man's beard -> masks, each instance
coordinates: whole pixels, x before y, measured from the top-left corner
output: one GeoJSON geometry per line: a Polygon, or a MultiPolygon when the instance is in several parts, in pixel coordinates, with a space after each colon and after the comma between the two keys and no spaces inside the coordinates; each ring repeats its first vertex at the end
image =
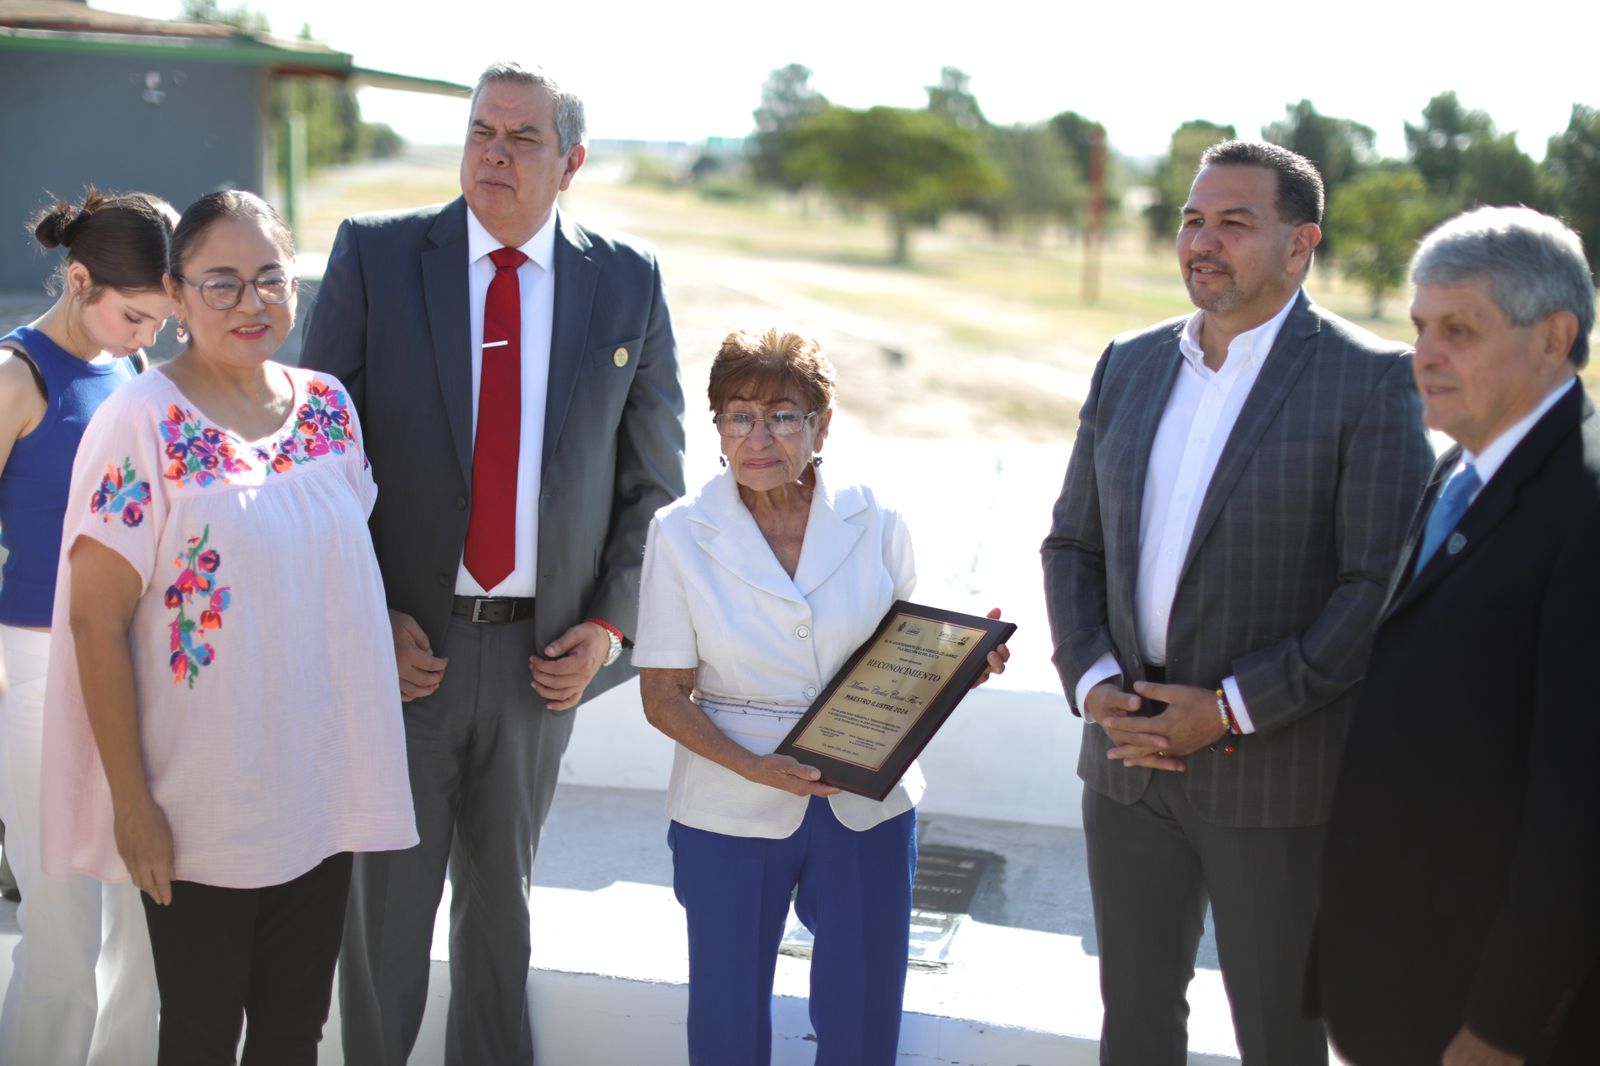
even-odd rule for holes
{"type": "Polygon", "coordinates": [[[1192,303],[1201,310],[1216,313],[1229,312],[1243,302],[1244,296],[1231,275],[1225,288],[1220,290],[1198,291],[1193,279],[1193,270],[1185,282],[1192,303]]]}

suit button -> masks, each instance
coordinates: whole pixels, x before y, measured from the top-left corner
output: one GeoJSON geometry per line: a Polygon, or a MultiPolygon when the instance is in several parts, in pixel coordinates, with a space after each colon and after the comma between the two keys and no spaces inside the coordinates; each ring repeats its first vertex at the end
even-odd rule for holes
{"type": "Polygon", "coordinates": [[[795,629],[794,634],[796,637],[803,640],[808,638],[810,634],[809,628],[805,625],[800,625],[795,629]]]}
{"type": "Polygon", "coordinates": [[[626,347],[618,347],[613,354],[613,361],[615,366],[619,368],[625,367],[629,359],[629,354],[626,347]]]}
{"type": "Polygon", "coordinates": [[[462,496],[458,496],[456,499],[456,506],[458,510],[466,510],[468,506],[468,501],[466,497],[462,496]]]}
{"type": "Polygon", "coordinates": [[[451,587],[452,583],[450,577],[444,574],[438,574],[436,579],[439,585],[446,588],[451,587]]]}
{"type": "Polygon", "coordinates": [[[813,699],[816,697],[818,690],[815,686],[808,686],[803,690],[803,695],[808,699],[813,699]]]}

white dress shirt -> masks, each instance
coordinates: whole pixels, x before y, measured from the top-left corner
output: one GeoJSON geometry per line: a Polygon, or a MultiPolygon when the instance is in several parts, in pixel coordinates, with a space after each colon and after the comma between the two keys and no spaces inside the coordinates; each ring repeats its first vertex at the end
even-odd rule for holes
{"type": "Polygon", "coordinates": [[[1480,485],[1469,500],[1468,505],[1477,498],[1511,453],[1533,427],[1566,392],[1578,385],[1575,377],[1551,391],[1533,410],[1504,431],[1486,446],[1481,454],[1475,455],[1464,448],[1458,461],[1445,481],[1454,476],[1466,465],[1472,465],[1480,480],[1480,485]]]}
{"type": "MultiPolygon", "coordinates": [[[[1182,360],[1152,445],[1141,505],[1138,570],[1135,585],[1135,627],[1144,663],[1164,665],[1171,608],[1201,506],[1221,454],[1253,386],[1299,294],[1298,290],[1276,315],[1263,324],[1232,338],[1223,365],[1214,372],[1205,365],[1201,339],[1204,312],[1194,312],[1178,341],[1182,360]]],[[[1080,710],[1088,691],[1103,680],[1125,672],[1109,652],[1081,676],[1075,693],[1080,710]]],[[[1236,680],[1230,676],[1221,682],[1242,733],[1254,730],[1236,680]]]]}
{"type": "MultiPolygon", "coordinates": [[[[834,486],[818,475],[798,565],[792,578],[779,563],[739,494],[732,471],[723,471],[696,494],[664,507],[651,523],[643,563],[638,630],[631,661],[637,668],[694,669],[703,712],[731,739],[756,755],[770,754],[826,684],[873,631],[896,599],[909,597],[916,581],[909,533],[899,513],[880,504],[869,489],[856,485],[834,486]]],[[[683,825],[731,836],[782,839],[800,827],[809,799],[758,783],[677,745],[668,792],[668,816],[683,825]]],[[[848,828],[861,832],[912,808],[924,791],[923,773],[914,761],[896,788],[881,802],[845,792],[829,797],[833,814],[848,828]]]]}
{"type": "MultiPolygon", "coordinates": [[[[539,498],[553,318],[556,218],[554,208],[544,226],[519,249],[529,258],[517,269],[521,312],[521,420],[515,508],[515,564],[510,574],[492,589],[484,589],[470,574],[463,559],[458,569],[455,591],[458,595],[535,597],[538,538],[536,502],[539,498]]],[[[488,255],[504,245],[493,237],[469,209],[467,215],[473,441],[476,437],[485,307],[489,286],[497,271],[488,255]]]]}

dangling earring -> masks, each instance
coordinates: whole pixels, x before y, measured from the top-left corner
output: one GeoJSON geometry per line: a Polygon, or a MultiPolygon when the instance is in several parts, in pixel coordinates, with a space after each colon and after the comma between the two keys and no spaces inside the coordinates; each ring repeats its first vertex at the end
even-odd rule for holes
{"type": "Polygon", "coordinates": [[[179,343],[186,343],[189,339],[189,333],[185,322],[181,320],[177,320],[176,325],[176,338],[179,343]]]}
{"type": "Polygon", "coordinates": [[[819,455],[815,455],[812,460],[812,464],[814,468],[819,468],[823,462],[823,458],[819,455]]]}
{"type": "Polygon", "coordinates": [[[719,462],[722,467],[725,468],[728,466],[728,461],[726,455],[719,455],[719,462]]]}

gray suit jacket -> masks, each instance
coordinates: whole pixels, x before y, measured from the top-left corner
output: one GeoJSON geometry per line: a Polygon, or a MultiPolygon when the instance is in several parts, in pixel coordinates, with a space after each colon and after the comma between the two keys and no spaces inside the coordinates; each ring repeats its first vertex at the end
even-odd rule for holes
{"type": "MultiPolygon", "coordinates": [[[[1235,675],[1257,733],[1239,739],[1235,755],[1203,750],[1189,757],[1183,785],[1200,815],[1217,825],[1272,828],[1325,822],[1356,683],[1361,678],[1386,587],[1432,462],[1405,348],[1373,337],[1314,305],[1300,294],[1232,430],[1203,499],[1168,621],[1168,682],[1213,688],[1235,675]]],[[[1042,556],[1056,665],[1070,700],[1081,675],[1107,651],[1116,656],[1127,685],[1144,677],[1133,613],[1142,499],[1151,446],[1179,366],[1182,318],[1112,341],[1098,363],[1042,556]]],[[[1106,759],[1111,743],[1102,729],[1086,723],[1078,771],[1088,786],[1125,804],[1139,799],[1153,772],[1106,759]]]]}
{"type": "MultiPolygon", "coordinates": [[[[460,198],[442,207],[349,219],[342,224],[306,328],[302,362],[338,375],[356,404],[379,493],[370,526],[391,607],[414,616],[436,649],[442,649],[469,516],[473,446],[466,206],[460,198]]],[[[658,265],[650,252],[559,218],[554,257],[556,282],[542,465],[533,653],[585,617],[601,617],[631,635],[636,622],[639,575],[646,530],[655,510],[683,494],[683,403],[674,341],[658,265]],[[616,350],[625,349],[628,359],[618,367],[616,350]]],[[[585,694],[591,697],[631,676],[626,657],[600,672],[585,694]]]]}

